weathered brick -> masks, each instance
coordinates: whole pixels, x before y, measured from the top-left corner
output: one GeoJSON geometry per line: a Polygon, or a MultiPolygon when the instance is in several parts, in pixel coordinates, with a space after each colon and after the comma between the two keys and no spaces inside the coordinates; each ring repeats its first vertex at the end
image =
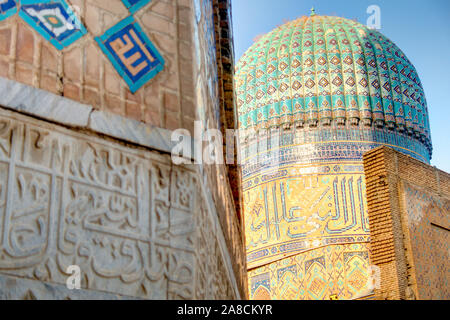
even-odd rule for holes
{"type": "Polygon", "coordinates": [[[126,115],[127,117],[135,120],[140,121],[142,120],[142,112],[140,104],[139,104],[132,102],[127,102],[126,105],[126,115]]]}
{"type": "Polygon", "coordinates": [[[92,105],[93,107],[98,109],[100,106],[100,96],[99,92],[96,89],[86,88],[84,90],[84,98],[83,102],[89,105],[92,105]]]}
{"type": "Polygon", "coordinates": [[[10,54],[11,38],[11,31],[9,28],[5,28],[0,30],[0,54],[3,55],[7,56],[10,54]]]}
{"type": "Polygon", "coordinates": [[[80,99],[80,95],[81,91],[79,87],[79,86],[76,85],[71,83],[64,83],[63,90],[63,94],[66,98],[75,100],[79,101],[80,99]]]}
{"type": "Polygon", "coordinates": [[[144,120],[145,122],[153,125],[159,127],[161,127],[161,123],[160,118],[161,118],[159,110],[156,108],[146,108],[144,112],[144,120]]]}
{"type": "Polygon", "coordinates": [[[7,62],[0,60],[0,76],[3,77],[8,78],[9,76],[9,64],[7,62]]]}
{"type": "Polygon", "coordinates": [[[100,72],[101,54],[99,49],[92,43],[86,47],[85,51],[86,71],[85,81],[87,85],[98,88],[100,79],[100,72]]]}
{"type": "Polygon", "coordinates": [[[174,8],[174,3],[170,2],[165,2],[159,1],[152,6],[151,10],[156,13],[162,15],[170,20],[173,20],[174,16],[175,6],[174,8]]]}
{"type": "Polygon", "coordinates": [[[59,72],[58,71],[58,55],[57,50],[53,47],[45,43],[42,45],[41,56],[41,60],[42,68],[45,70],[51,71],[55,73],[59,72]]]}
{"type": "Polygon", "coordinates": [[[179,114],[167,111],[165,113],[165,127],[169,130],[176,130],[181,128],[179,118],[179,114]]]}
{"type": "Polygon", "coordinates": [[[169,92],[165,92],[164,95],[164,105],[165,109],[171,112],[178,112],[179,110],[179,105],[178,96],[174,94],[169,92]]]}
{"type": "Polygon", "coordinates": [[[19,61],[26,62],[32,64],[34,57],[34,35],[30,28],[21,23],[18,24],[18,29],[16,49],[16,57],[19,61]]]}
{"type": "Polygon", "coordinates": [[[128,12],[122,1],[101,0],[87,0],[87,3],[91,4],[111,13],[116,14],[121,16],[125,16],[129,13],[128,12]]]}
{"type": "Polygon", "coordinates": [[[59,87],[58,85],[59,81],[56,75],[50,76],[52,75],[44,75],[46,74],[42,75],[40,80],[41,82],[41,88],[50,92],[57,94],[59,94],[59,87]]]}
{"type": "MultiPolygon", "coordinates": [[[[432,227],[429,221],[433,218],[431,212],[414,202],[412,210],[419,211],[413,214],[422,216],[419,228],[418,222],[410,223],[411,213],[406,207],[411,201],[423,201],[433,196],[441,203],[447,202],[447,207],[450,208],[450,201],[446,200],[442,201],[442,195],[439,191],[439,183],[436,178],[436,169],[410,157],[386,147],[381,147],[364,154],[364,164],[366,177],[369,221],[371,233],[371,261],[381,269],[381,287],[375,290],[376,298],[381,299],[421,299],[433,297],[441,297],[448,288],[428,284],[435,283],[441,283],[438,269],[424,270],[430,266],[448,264],[448,258],[437,262],[442,255],[436,251],[440,247],[431,245],[434,240],[429,237],[432,227]],[[421,191],[419,200],[412,199],[405,189],[406,184],[421,191]],[[417,270],[415,266],[422,263],[420,282],[416,278],[417,270]],[[422,229],[411,234],[417,228],[422,229]],[[428,285],[423,286],[424,280],[428,285]]],[[[443,173],[443,180],[450,181],[450,175],[443,173]]],[[[447,224],[438,218],[436,223],[447,224]]]]}
{"type": "Polygon", "coordinates": [[[106,95],[105,98],[105,106],[107,111],[118,115],[125,116],[125,110],[123,106],[123,104],[120,98],[120,97],[115,96],[111,95],[106,95]]]}
{"type": "Polygon", "coordinates": [[[166,34],[170,36],[175,37],[176,33],[176,26],[168,20],[152,13],[150,12],[145,13],[142,18],[143,23],[146,27],[152,31],[155,31],[166,34]]]}
{"type": "Polygon", "coordinates": [[[75,82],[81,82],[82,63],[83,55],[83,49],[76,47],[70,51],[66,52],[63,59],[64,61],[64,77],[75,82]]]}
{"type": "Polygon", "coordinates": [[[86,12],[84,22],[85,20],[86,28],[95,35],[98,36],[102,33],[101,26],[101,15],[100,11],[97,7],[92,5],[88,2],[86,5],[86,12]]]}
{"type": "Polygon", "coordinates": [[[33,84],[33,71],[31,67],[25,66],[19,64],[17,65],[16,66],[16,80],[22,83],[32,86],[33,84]]]}

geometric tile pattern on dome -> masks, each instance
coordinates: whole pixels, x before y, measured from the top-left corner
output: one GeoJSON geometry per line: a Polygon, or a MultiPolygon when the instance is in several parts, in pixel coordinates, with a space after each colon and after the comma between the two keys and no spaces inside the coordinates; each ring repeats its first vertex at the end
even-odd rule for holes
{"type": "Polygon", "coordinates": [[[136,12],[147,4],[151,2],[151,0],[122,0],[122,1],[126,7],[132,14],[136,12]]]}
{"type": "Polygon", "coordinates": [[[15,0],[0,0],[0,21],[6,19],[11,16],[17,12],[17,1],[15,0]]]}
{"type": "Polygon", "coordinates": [[[59,50],[61,50],[70,45],[85,35],[87,31],[78,18],[74,13],[65,0],[22,0],[19,15],[22,18],[34,29],[42,36],[59,50]]]}
{"type": "Polygon", "coordinates": [[[133,93],[144,85],[157,74],[162,71],[165,63],[163,58],[139,25],[131,15],[108,30],[101,36],[95,38],[102,50],[111,62],[120,75],[126,82],[133,93]]]}
{"type": "Polygon", "coordinates": [[[239,61],[236,67],[236,81],[237,103],[241,128],[253,127],[258,129],[281,125],[285,123],[328,124],[333,120],[339,122],[345,120],[367,123],[373,122],[393,128],[405,129],[417,135],[431,150],[431,144],[427,106],[422,86],[415,68],[398,47],[383,35],[356,22],[338,17],[313,16],[301,18],[286,24],[265,35],[250,48],[239,61]]]}

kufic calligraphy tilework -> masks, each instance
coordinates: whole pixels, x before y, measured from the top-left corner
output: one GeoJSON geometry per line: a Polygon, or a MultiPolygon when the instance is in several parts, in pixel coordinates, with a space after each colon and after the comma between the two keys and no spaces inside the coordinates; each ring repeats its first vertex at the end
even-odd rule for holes
{"type": "Polygon", "coordinates": [[[101,37],[97,37],[96,40],[103,51],[120,75],[126,82],[133,93],[143,86],[163,69],[165,63],[163,58],[139,25],[132,16],[123,20],[107,31],[101,37]]]}

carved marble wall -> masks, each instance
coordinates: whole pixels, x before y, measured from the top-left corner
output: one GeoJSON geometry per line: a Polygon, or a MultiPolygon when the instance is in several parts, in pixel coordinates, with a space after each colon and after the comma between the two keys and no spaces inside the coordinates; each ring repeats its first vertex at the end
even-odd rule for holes
{"type": "MultiPolygon", "coordinates": [[[[203,183],[195,166],[175,166],[168,155],[128,146],[89,134],[74,131],[0,108],[0,285],[0,297],[13,299],[49,297],[49,292],[68,292],[64,287],[68,277],[67,266],[80,265],[82,292],[100,292],[122,298],[167,299],[232,299],[240,297],[229,256],[215,209],[207,199],[203,183]],[[17,285],[20,290],[5,289],[6,283],[25,281],[30,288],[24,295],[23,286],[17,285]]],[[[63,293],[51,296],[59,299],[66,298],[63,293]]]]}

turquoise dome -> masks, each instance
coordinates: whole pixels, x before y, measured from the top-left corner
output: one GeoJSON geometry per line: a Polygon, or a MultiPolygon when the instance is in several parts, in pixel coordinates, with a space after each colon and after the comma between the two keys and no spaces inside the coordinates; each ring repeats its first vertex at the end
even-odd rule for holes
{"type": "Polygon", "coordinates": [[[285,24],[260,38],[243,56],[237,64],[235,75],[235,85],[240,128],[245,129],[258,129],[294,125],[298,127],[319,128],[323,126],[369,127],[382,128],[390,132],[394,130],[411,137],[427,149],[431,158],[432,149],[427,106],[423,88],[415,68],[405,55],[395,44],[380,33],[354,21],[339,17],[314,15],[310,17],[303,17],[285,24]]]}

